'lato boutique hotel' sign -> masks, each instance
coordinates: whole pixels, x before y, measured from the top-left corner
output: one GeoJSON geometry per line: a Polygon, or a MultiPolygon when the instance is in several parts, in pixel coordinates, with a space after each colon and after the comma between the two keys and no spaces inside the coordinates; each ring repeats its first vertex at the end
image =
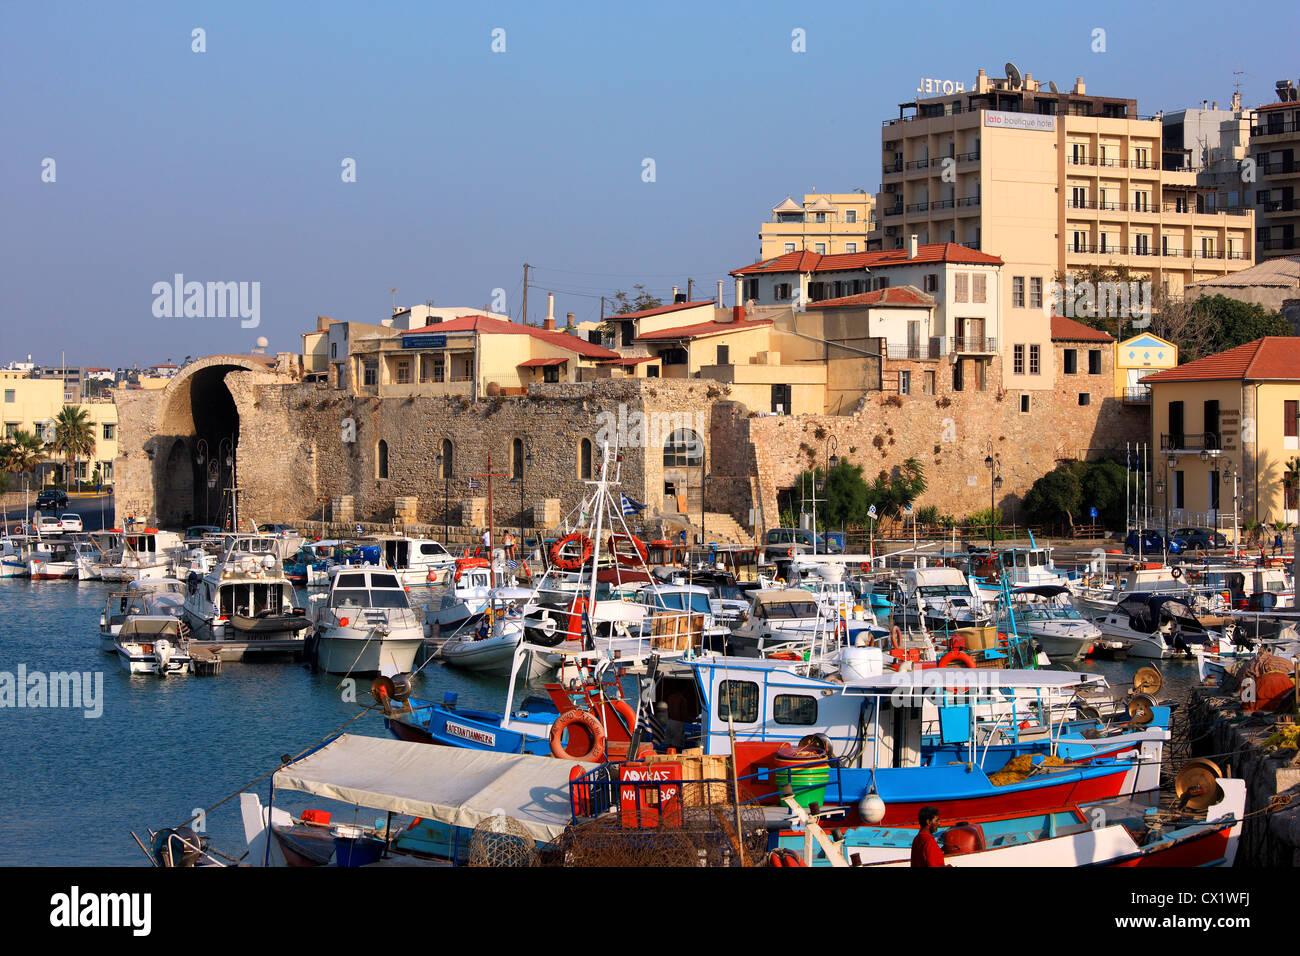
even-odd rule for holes
{"type": "Polygon", "coordinates": [[[1056,116],[1048,115],[993,111],[984,111],[984,125],[988,127],[996,127],[1026,130],[1055,132],[1055,122],[1056,116]]]}

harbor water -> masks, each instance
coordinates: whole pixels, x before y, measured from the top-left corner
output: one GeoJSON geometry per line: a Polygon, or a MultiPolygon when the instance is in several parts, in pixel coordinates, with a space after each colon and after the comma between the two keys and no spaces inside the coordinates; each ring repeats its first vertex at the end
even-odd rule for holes
{"type": "MultiPolygon", "coordinates": [[[[0,672],[12,676],[78,672],[103,690],[75,708],[3,706],[0,720],[0,862],[11,865],[149,865],[128,832],[177,825],[276,768],[284,755],[296,755],[347,723],[348,733],[386,737],[381,715],[371,710],[357,718],[361,704],[369,703],[368,677],[356,680],[355,702],[346,699],[338,676],[315,672],[304,662],[225,664],[219,676],[169,678],[126,674],[115,657],[98,649],[98,619],[111,585],[98,582],[39,581],[0,579],[0,672]]],[[[453,691],[464,707],[501,708],[506,680],[460,671],[433,661],[417,677],[416,694],[436,700],[453,691]]],[[[214,847],[237,856],[245,848],[237,796],[206,816],[206,830],[214,847]]],[[[1196,678],[1194,663],[1164,662],[1165,697],[1182,698],[1196,678]]],[[[1103,673],[1117,690],[1125,690],[1141,661],[1083,663],[1078,669],[1103,673]]],[[[310,805],[300,793],[277,796],[276,804],[295,811],[310,805]]],[[[269,779],[254,788],[266,802],[269,779]]],[[[419,602],[421,588],[412,588],[413,603],[419,602]]]]}

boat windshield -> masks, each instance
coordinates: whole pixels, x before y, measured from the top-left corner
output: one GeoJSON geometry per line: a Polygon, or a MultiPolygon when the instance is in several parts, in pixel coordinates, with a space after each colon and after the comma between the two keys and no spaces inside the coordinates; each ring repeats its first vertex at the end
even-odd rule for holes
{"type": "Polygon", "coordinates": [[[405,591],[400,589],[335,588],[331,596],[330,607],[405,608],[409,606],[405,591]]]}
{"type": "Polygon", "coordinates": [[[657,593],[657,602],[660,607],[670,610],[687,611],[687,600],[689,597],[689,610],[696,614],[708,614],[711,610],[707,594],[694,592],[657,593]]]}
{"type": "Polygon", "coordinates": [[[793,599],[768,602],[764,602],[761,606],[763,615],[770,619],[791,619],[816,617],[819,613],[816,604],[810,600],[793,599]]]}
{"type": "Polygon", "coordinates": [[[944,585],[923,585],[916,588],[921,597],[971,597],[969,589],[958,584],[948,584],[944,585]]]}

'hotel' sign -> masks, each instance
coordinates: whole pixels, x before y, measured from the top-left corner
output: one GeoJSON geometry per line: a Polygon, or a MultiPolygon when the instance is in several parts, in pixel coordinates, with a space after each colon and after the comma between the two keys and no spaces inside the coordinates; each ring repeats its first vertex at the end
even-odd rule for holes
{"type": "Polygon", "coordinates": [[[1055,116],[997,111],[984,111],[984,125],[988,127],[997,127],[1026,130],[1055,132],[1055,116]]]}

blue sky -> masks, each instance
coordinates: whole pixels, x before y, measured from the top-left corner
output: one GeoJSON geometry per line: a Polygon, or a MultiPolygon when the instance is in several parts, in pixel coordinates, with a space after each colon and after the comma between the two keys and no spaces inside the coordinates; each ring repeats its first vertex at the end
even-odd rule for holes
{"type": "Polygon", "coordinates": [[[759,225],[788,193],[880,188],[880,126],[927,76],[971,82],[980,67],[999,76],[1005,60],[1063,87],[1081,74],[1093,94],[1137,97],[1142,114],[1230,99],[1237,68],[1247,106],[1272,101],[1275,79],[1300,76],[1300,14],[1294,6],[1188,2],[1169,9],[1135,4],[991,7],[963,4],[759,3],[553,4],[85,4],[5,2],[0,14],[0,364],[32,354],[37,362],[118,366],[247,349],[260,334],[277,350],[295,350],[317,315],[376,322],[397,302],[484,306],[499,287],[517,317],[523,262],[535,264],[529,314],[541,317],[548,288],[557,292],[557,313],[597,318],[600,295],[642,283],[661,294],[693,277],[707,298],[728,271],[757,258],[759,225]],[[261,325],[244,330],[237,319],[154,317],[152,286],[180,272],[189,280],[261,282],[261,325]],[[506,53],[491,52],[493,29],[505,29],[506,53]],[[356,183],[340,179],[343,159],[356,160],[356,183]],[[206,53],[191,52],[193,29],[205,30],[206,53]],[[794,29],[806,31],[806,53],[791,51],[794,29]],[[55,182],[40,181],[45,158],[55,160],[55,182]],[[643,159],[655,161],[655,182],[642,182],[643,159]],[[1097,28],[1105,30],[1106,52],[1091,51],[1097,28]]]}

